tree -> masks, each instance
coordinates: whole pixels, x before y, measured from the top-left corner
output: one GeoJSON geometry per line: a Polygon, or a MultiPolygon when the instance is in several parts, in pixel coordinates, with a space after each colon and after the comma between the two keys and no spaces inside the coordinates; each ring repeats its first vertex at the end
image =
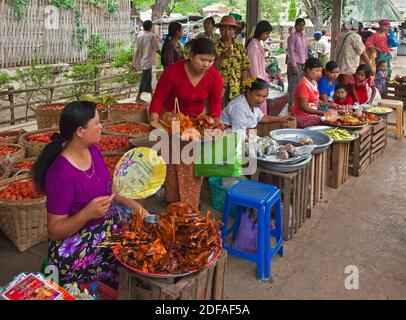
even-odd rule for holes
{"type": "Polygon", "coordinates": [[[302,0],[302,2],[305,8],[305,10],[309,18],[312,22],[314,26],[315,30],[322,30],[323,26],[323,16],[322,12],[323,4],[324,0],[302,0]]]}
{"type": "Polygon", "coordinates": [[[290,21],[294,21],[296,19],[297,13],[295,0],[291,0],[290,3],[288,14],[288,20],[290,21]]]}
{"type": "Polygon", "coordinates": [[[280,18],[280,15],[282,11],[285,7],[281,5],[282,1],[284,6],[286,1],[286,0],[280,1],[282,0],[264,0],[262,1],[261,2],[261,9],[263,17],[268,20],[272,23],[278,23],[280,18]]]}

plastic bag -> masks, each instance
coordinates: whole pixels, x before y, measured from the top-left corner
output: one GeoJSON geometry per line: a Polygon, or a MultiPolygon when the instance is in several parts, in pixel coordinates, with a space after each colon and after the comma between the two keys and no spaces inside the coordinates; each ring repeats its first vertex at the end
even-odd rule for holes
{"type": "Polygon", "coordinates": [[[204,141],[200,143],[196,143],[195,154],[195,176],[202,176],[209,177],[213,176],[230,177],[240,177],[242,173],[242,144],[240,135],[236,133],[228,134],[214,141],[204,141]]]}
{"type": "Polygon", "coordinates": [[[257,252],[256,251],[257,245],[257,235],[258,225],[256,221],[251,217],[249,210],[245,210],[241,216],[241,222],[234,241],[232,246],[235,248],[253,253],[257,252]]]}
{"type": "Polygon", "coordinates": [[[391,30],[388,37],[388,47],[391,48],[395,48],[399,46],[400,44],[400,42],[396,37],[394,30],[391,30]]]}

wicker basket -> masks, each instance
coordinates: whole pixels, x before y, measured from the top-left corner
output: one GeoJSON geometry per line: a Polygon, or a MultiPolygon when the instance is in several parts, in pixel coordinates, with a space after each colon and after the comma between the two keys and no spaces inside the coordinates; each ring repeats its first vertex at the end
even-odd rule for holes
{"type": "Polygon", "coordinates": [[[144,123],[148,121],[148,105],[146,104],[133,104],[129,103],[123,104],[125,103],[121,104],[115,104],[111,106],[108,112],[108,120],[115,123],[120,122],[139,122],[144,123]],[[125,105],[141,105],[145,106],[145,108],[138,110],[119,110],[114,107],[123,106],[125,105]]]}
{"type": "MultiPolygon", "coordinates": [[[[3,232],[21,252],[22,252],[47,239],[47,213],[45,205],[46,200],[45,196],[38,199],[17,201],[1,200],[0,198],[0,227],[3,232]]],[[[10,178],[0,181],[0,189],[12,182],[19,181],[25,181],[30,179],[29,175],[20,175],[15,177],[10,178]]]]}
{"type": "Polygon", "coordinates": [[[8,178],[8,177],[10,173],[9,169],[5,166],[1,164],[0,165],[0,181],[4,180],[4,179],[8,178]]]}
{"type": "Polygon", "coordinates": [[[108,118],[109,108],[106,106],[103,107],[105,108],[97,110],[100,118],[100,120],[107,120],[108,118]]]}
{"type": "Polygon", "coordinates": [[[47,104],[38,106],[35,110],[35,114],[37,122],[37,125],[38,129],[43,129],[52,127],[55,124],[59,124],[60,115],[61,115],[63,109],[57,110],[51,110],[47,109],[47,107],[52,106],[56,106],[65,105],[62,103],[55,103],[53,104],[47,104]]]}
{"type": "Polygon", "coordinates": [[[128,146],[120,150],[108,151],[101,151],[103,156],[108,156],[113,154],[122,155],[130,149],[131,149],[131,144],[130,144],[128,136],[116,134],[117,135],[109,134],[102,134],[102,137],[119,137],[124,138],[128,140],[128,146]]]}
{"type": "Polygon", "coordinates": [[[15,147],[19,149],[17,152],[15,152],[2,156],[0,156],[0,162],[6,162],[8,161],[14,163],[14,162],[19,161],[25,158],[25,151],[26,153],[24,146],[20,145],[21,144],[4,143],[0,143],[1,146],[6,146],[15,147]]]}
{"type": "Polygon", "coordinates": [[[38,157],[46,145],[47,144],[41,143],[36,143],[25,140],[30,135],[38,133],[42,133],[57,132],[55,131],[57,130],[48,128],[49,129],[44,129],[40,130],[32,131],[22,135],[19,139],[19,144],[24,146],[26,150],[26,156],[27,158],[32,157],[38,157]]]}
{"type": "Polygon", "coordinates": [[[30,161],[32,160],[34,161],[38,158],[36,157],[33,157],[29,158],[25,158],[21,160],[15,162],[11,164],[9,169],[10,173],[12,176],[23,170],[28,170],[26,169],[19,169],[15,168],[15,164],[16,165],[19,163],[26,161],[30,161]]]}
{"type": "Polygon", "coordinates": [[[106,152],[104,153],[103,154],[103,158],[118,157],[120,157],[121,158],[123,154],[124,153],[118,152],[106,152]]]}
{"type": "Polygon", "coordinates": [[[148,137],[149,135],[149,130],[150,126],[147,124],[146,123],[134,122],[124,121],[126,122],[109,123],[105,123],[103,129],[103,133],[110,135],[114,135],[125,136],[128,138],[139,138],[148,137]],[[121,124],[137,124],[143,126],[148,129],[148,133],[136,134],[117,133],[115,132],[109,131],[109,128],[112,126],[119,125],[121,124]]]}
{"type": "Polygon", "coordinates": [[[10,143],[17,144],[20,136],[27,132],[23,129],[19,129],[21,130],[15,130],[2,132],[0,133],[0,137],[8,136],[12,136],[11,137],[4,140],[0,140],[0,143],[10,143]]]}

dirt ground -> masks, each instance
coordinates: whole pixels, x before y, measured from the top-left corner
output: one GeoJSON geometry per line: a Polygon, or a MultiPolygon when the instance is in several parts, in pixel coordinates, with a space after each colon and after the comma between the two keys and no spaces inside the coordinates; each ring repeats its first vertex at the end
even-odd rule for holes
{"type": "MultiPolygon", "coordinates": [[[[226,272],[224,299],[406,299],[406,161],[406,139],[401,142],[394,139],[393,134],[389,134],[388,145],[384,154],[366,169],[362,176],[357,178],[350,176],[348,181],[338,189],[327,188],[326,198],[313,209],[311,219],[307,220],[293,239],[284,243],[285,257],[276,257],[271,265],[272,279],[268,282],[259,282],[256,278],[256,265],[235,257],[229,256],[226,272]],[[358,271],[358,288],[350,289],[346,288],[346,278],[354,273],[345,273],[348,266],[358,271]]],[[[43,243],[21,253],[0,233],[0,286],[5,284],[20,272],[38,271],[47,253],[47,244],[43,243]]],[[[165,204],[163,189],[146,202],[146,208],[152,211],[163,208],[165,204]]],[[[406,57],[398,57],[396,72],[406,75],[406,57]]],[[[209,192],[206,185],[202,192],[203,210],[209,206],[209,192]]]]}

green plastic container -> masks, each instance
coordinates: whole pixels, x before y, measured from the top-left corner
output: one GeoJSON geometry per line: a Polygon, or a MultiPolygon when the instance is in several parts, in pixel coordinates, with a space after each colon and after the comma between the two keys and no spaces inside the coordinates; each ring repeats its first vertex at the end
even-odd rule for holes
{"type": "MultiPolygon", "coordinates": [[[[218,211],[223,213],[224,205],[226,197],[227,191],[228,189],[223,186],[222,183],[222,177],[210,177],[208,180],[211,192],[211,207],[217,210],[218,211]]],[[[231,217],[234,217],[235,207],[236,206],[232,206],[230,214],[231,217]]]]}

